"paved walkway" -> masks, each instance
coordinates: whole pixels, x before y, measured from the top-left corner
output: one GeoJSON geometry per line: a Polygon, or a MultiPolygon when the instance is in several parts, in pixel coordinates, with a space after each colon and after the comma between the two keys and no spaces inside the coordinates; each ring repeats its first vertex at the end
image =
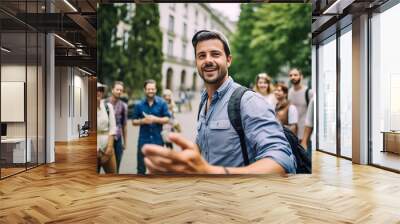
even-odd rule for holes
{"type": "MultiPolygon", "coordinates": [[[[139,127],[131,125],[131,119],[128,122],[128,135],[127,148],[124,152],[121,163],[120,172],[122,174],[137,174],[137,155],[136,157],[137,149],[137,143],[138,139],[139,127]]],[[[187,107],[182,107],[182,113],[176,113],[176,119],[180,122],[182,129],[182,135],[183,135],[190,140],[195,141],[195,137],[197,132],[196,129],[196,124],[197,114],[200,97],[200,93],[195,93],[194,99],[192,101],[192,111],[188,111],[187,107]]]]}

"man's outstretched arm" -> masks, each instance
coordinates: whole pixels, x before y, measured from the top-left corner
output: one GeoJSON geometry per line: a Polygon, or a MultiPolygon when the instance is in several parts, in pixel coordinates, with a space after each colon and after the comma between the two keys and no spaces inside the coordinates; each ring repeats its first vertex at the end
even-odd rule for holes
{"type": "Polygon", "coordinates": [[[284,168],[279,164],[270,158],[264,158],[257,161],[248,166],[235,168],[236,167],[226,167],[210,165],[202,157],[196,144],[184,138],[182,135],[174,133],[170,133],[169,136],[170,141],[173,142],[183,149],[179,152],[156,145],[145,145],[143,148],[143,152],[145,156],[145,162],[147,167],[151,173],[169,173],[192,174],[270,174],[284,174],[285,172],[284,168]]]}

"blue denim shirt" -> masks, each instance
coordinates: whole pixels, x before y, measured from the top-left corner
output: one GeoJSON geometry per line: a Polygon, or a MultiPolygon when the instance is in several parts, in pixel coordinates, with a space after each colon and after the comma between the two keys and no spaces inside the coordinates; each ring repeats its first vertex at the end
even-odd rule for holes
{"type": "MultiPolygon", "coordinates": [[[[295,158],[281,126],[275,117],[275,113],[271,106],[258,94],[248,90],[243,96],[241,102],[241,118],[245,133],[245,137],[250,163],[265,158],[271,158],[283,167],[287,173],[295,173],[296,167],[295,158]]],[[[205,102],[201,109],[197,129],[198,133],[196,141],[200,148],[202,156],[211,164],[229,167],[237,167],[244,166],[244,160],[242,155],[239,136],[233,127],[230,123],[227,112],[228,102],[233,92],[239,85],[230,78],[213,94],[210,106],[205,116],[205,102]]],[[[202,102],[208,98],[207,92],[203,91],[201,98],[202,102]]]]}
{"type": "MultiPolygon", "coordinates": [[[[153,115],[159,117],[171,117],[170,112],[169,114],[167,103],[160,97],[156,96],[153,105],[150,107],[146,99],[144,99],[138,104],[135,107],[133,115],[133,119],[139,119],[144,118],[143,112],[149,115],[153,115]]],[[[163,145],[162,135],[161,137],[162,125],[160,124],[151,124],[149,125],[141,125],[139,135],[138,146],[140,149],[142,145],[150,143],[153,144],[163,145]]]]}

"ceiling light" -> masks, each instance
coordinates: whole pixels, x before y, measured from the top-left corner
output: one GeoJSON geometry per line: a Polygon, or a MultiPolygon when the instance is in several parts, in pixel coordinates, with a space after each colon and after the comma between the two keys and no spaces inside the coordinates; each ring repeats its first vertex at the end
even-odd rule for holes
{"type": "Polygon", "coordinates": [[[90,76],[91,75],[93,75],[87,71],[82,69],[78,67],[78,71],[79,70],[84,73],[90,76]]]}
{"type": "Polygon", "coordinates": [[[56,34],[53,35],[68,45],[73,48],[75,48],[75,45],[74,45],[65,39],[60,36],[56,34]]]}
{"type": "Polygon", "coordinates": [[[322,14],[326,15],[329,14],[342,14],[344,9],[346,8],[354,2],[356,0],[337,0],[325,10],[324,11],[322,14]]]}
{"type": "Polygon", "coordinates": [[[3,51],[7,53],[10,53],[12,51],[6,48],[2,47],[1,46],[1,51],[3,51]]]}
{"type": "Polygon", "coordinates": [[[78,11],[70,2],[67,1],[69,0],[63,0],[65,3],[66,4],[75,12],[79,12],[78,11]]]}

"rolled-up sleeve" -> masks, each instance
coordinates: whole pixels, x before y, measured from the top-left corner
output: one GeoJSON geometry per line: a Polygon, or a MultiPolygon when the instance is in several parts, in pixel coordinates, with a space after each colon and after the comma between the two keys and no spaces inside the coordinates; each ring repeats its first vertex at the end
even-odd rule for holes
{"type": "Polygon", "coordinates": [[[161,117],[167,117],[171,118],[171,113],[169,112],[167,103],[163,102],[161,108],[161,117]]]}
{"type": "Polygon", "coordinates": [[[252,92],[246,92],[241,101],[241,114],[247,142],[252,146],[250,150],[255,150],[255,160],[259,160],[265,158],[270,158],[282,166],[287,173],[296,173],[296,165],[295,158],[281,126],[277,120],[274,112],[271,106],[260,96],[252,92]]]}
{"type": "Polygon", "coordinates": [[[112,104],[108,103],[109,111],[109,135],[116,135],[117,129],[116,124],[115,113],[114,108],[112,104]]]}

